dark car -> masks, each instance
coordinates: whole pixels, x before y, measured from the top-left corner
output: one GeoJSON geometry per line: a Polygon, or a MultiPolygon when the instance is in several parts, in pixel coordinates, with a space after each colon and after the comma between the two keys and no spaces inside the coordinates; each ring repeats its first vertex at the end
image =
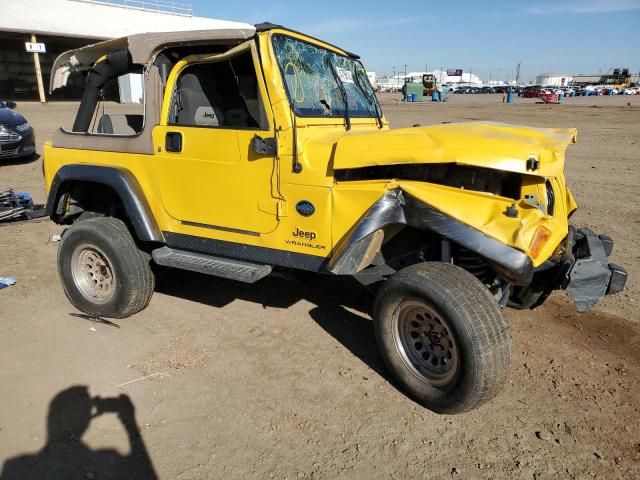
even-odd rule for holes
{"type": "Polygon", "coordinates": [[[12,111],[16,106],[15,102],[0,100],[0,160],[8,158],[26,158],[35,155],[35,139],[32,127],[22,115],[12,111]]]}

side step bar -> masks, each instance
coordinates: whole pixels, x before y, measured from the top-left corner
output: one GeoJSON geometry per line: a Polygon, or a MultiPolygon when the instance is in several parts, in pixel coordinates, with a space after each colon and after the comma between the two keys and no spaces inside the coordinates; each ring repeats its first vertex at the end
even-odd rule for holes
{"type": "Polygon", "coordinates": [[[247,283],[253,283],[268,275],[273,270],[270,265],[259,264],[238,260],[212,256],[188,251],[170,248],[166,246],[152,251],[153,260],[159,265],[192,271],[229,279],[240,281],[247,283]]]}

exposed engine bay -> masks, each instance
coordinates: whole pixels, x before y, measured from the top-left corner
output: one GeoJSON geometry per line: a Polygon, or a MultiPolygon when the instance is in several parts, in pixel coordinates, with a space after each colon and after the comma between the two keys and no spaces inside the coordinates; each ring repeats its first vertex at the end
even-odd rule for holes
{"type": "Polygon", "coordinates": [[[336,170],[335,177],[337,181],[350,181],[387,179],[416,180],[463,189],[488,193],[514,199],[520,199],[522,178],[521,174],[477,167],[452,164],[405,164],[373,166],[352,169],[336,170]]]}

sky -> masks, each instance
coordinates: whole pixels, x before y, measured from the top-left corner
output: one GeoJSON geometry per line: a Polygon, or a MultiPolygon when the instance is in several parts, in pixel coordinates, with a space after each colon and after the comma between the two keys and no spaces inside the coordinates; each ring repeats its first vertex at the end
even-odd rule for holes
{"type": "Polygon", "coordinates": [[[640,69],[640,0],[537,0],[491,0],[426,2],[414,1],[405,2],[372,0],[272,1],[244,0],[237,2],[214,0],[179,0],[193,5],[193,15],[247,22],[252,24],[269,21],[315,36],[361,56],[365,67],[381,76],[398,70],[417,71],[440,68],[460,68],[478,75],[484,80],[501,80],[514,79],[517,62],[521,62],[521,81],[528,81],[541,72],[556,71],[570,75],[606,72],[615,67],[627,67],[637,74],[640,69]]]}

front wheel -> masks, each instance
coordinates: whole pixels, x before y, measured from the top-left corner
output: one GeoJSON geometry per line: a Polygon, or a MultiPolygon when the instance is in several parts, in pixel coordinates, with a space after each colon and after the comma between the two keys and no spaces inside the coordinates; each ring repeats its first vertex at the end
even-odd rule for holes
{"type": "Polygon", "coordinates": [[[377,294],[374,309],[374,327],[379,348],[386,364],[397,381],[416,401],[433,411],[448,414],[464,412],[480,406],[495,396],[504,383],[509,368],[511,339],[510,331],[500,309],[486,287],[470,273],[454,265],[436,262],[425,262],[403,269],[388,279],[377,294]]]}

